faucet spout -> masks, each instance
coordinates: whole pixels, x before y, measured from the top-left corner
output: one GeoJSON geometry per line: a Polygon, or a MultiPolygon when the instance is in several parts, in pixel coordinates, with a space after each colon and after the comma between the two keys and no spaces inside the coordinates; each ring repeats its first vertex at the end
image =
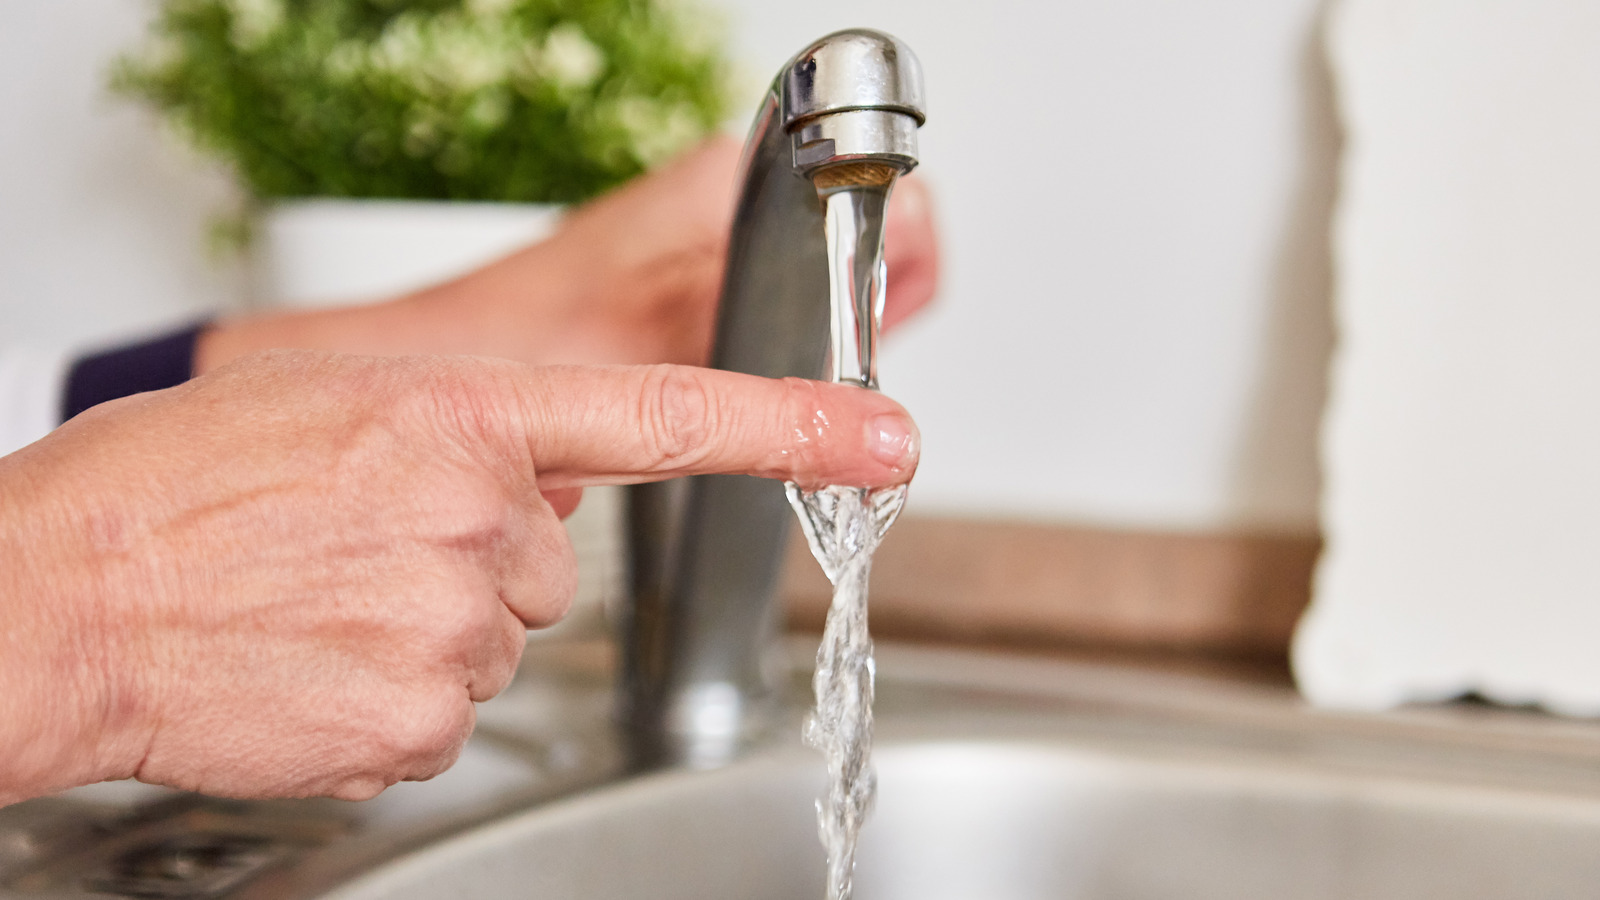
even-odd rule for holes
{"type": "MultiPolygon", "coordinates": [[[[711,767],[728,761],[773,724],[779,693],[781,611],[776,602],[779,570],[793,516],[780,483],[742,476],[701,476],[632,488],[628,506],[632,604],[622,637],[622,723],[639,766],[678,763],[711,767]]],[[[773,377],[819,377],[829,350],[830,306],[823,205],[818,191],[855,178],[893,178],[917,165],[917,130],[925,118],[920,66],[908,46],[882,32],[854,28],[823,37],[784,66],[763,100],[746,146],[712,359],[715,368],[773,377]]]]}

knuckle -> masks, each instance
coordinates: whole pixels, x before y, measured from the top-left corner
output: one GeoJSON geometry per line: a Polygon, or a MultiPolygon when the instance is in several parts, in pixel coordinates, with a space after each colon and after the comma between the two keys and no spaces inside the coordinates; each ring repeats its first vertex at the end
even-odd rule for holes
{"type": "Polygon", "coordinates": [[[497,694],[508,686],[518,670],[527,642],[527,632],[523,624],[512,615],[503,616],[498,637],[500,650],[495,658],[496,674],[494,694],[497,694]]]}
{"type": "Polygon", "coordinates": [[[483,450],[498,451],[511,438],[505,411],[509,377],[504,364],[494,361],[433,358],[407,361],[412,377],[405,380],[398,411],[408,421],[420,421],[433,433],[470,454],[483,450]]]}
{"type": "Polygon", "coordinates": [[[650,455],[662,466],[688,464],[703,454],[709,441],[717,431],[717,405],[708,384],[691,370],[675,366],[655,366],[648,371],[642,388],[640,416],[643,440],[650,455]]]}
{"type": "Polygon", "coordinates": [[[553,623],[562,617],[573,602],[579,579],[577,558],[569,533],[552,511],[547,508],[534,513],[528,527],[519,532],[520,538],[509,545],[507,554],[501,561],[500,576],[497,582],[499,604],[526,628],[539,628],[553,623]]]}
{"type": "Polygon", "coordinates": [[[561,620],[573,606],[578,589],[579,571],[575,552],[569,540],[562,539],[556,542],[550,553],[544,554],[540,581],[541,595],[529,606],[525,623],[532,628],[546,627],[561,620]]]}
{"type": "Polygon", "coordinates": [[[391,736],[397,763],[406,778],[427,777],[442,771],[454,762],[472,729],[475,719],[471,703],[458,687],[452,690],[449,697],[411,707],[409,716],[404,716],[391,726],[391,736]]]}
{"type": "Polygon", "coordinates": [[[494,613],[497,602],[476,592],[456,591],[440,599],[437,610],[425,631],[434,643],[433,648],[441,658],[439,662],[450,664],[477,654],[483,641],[496,633],[498,625],[494,613]]]}
{"type": "Polygon", "coordinates": [[[551,624],[565,617],[574,604],[579,584],[579,570],[575,554],[569,543],[565,553],[559,557],[552,580],[550,603],[547,624],[551,624]]]}
{"type": "Polygon", "coordinates": [[[569,540],[562,540],[560,544],[561,551],[555,556],[550,589],[550,621],[553,622],[565,616],[575,600],[579,584],[579,568],[574,547],[569,540]]]}
{"type": "Polygon", "coordinates": [[[481,425],[487,418],[487,396],[482,383],[457,367],[444,365],[443,361],[435,361],[434,365],[418,383],[415,399],[428,404],[436,411],[447,415],[467,428],[481,425]]]}
{"type": "Polygon", "coordinates": [[[514,516],[512,505],[503,488],[491,479],[466,477],[451,474],[442,477],[428,492],[434,496],[433,508],[429,516],[431,527],[436,528],[442,543],[464,549],[493,550],[499,546],[510,530],[514,516]]]}
{"type": "Polygon", "coordinates": [[[526,645],[526,630],[521,622],[508,613],[504,615],[497,634],[493,637],[494,651],[475,674],[470,689],[471,700],[481,702],[491,699],[505,690],[514,680],[523,651],[526,645]]]}
{"type": "Polygon", "coordinates": [[[817,382],[798,378],[786,378],[784,397],[778,413],[781,417],[779,427],[785,430],[787,447],[779,454],[778,466],[781,470],[780,477],[805,482],[814,480],[825,467],[832,416],[817,382]]]}

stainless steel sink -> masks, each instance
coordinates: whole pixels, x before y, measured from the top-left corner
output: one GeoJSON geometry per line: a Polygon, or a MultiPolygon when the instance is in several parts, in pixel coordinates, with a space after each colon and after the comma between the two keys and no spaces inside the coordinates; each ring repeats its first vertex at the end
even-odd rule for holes
{"type": "MultiPolygon", "coordinates": [[[[1592,803],[1322,776],[1303,771],[1212,763],[1142,760],[1058,745],[1011,742],[928,742],[893,745],[880,756],[881,811],[862,839],[857,895],[862,900],[935,900],[1081,898],[1443,898],[1592,896],[1600,886],[1600,819],[1592,803]]],[[[335,894],[340,900],[542,897],[820,900],[823,867],[808,808],[817,783],[814,760],[785,754],[714,774],[660,776],[520,817],[436,848],[335,894]]]]}
{"type": "MultiPolygon", "coordinates": [[[[856,894],[862,900],[1016,900],[1080,898],[1568,898],[1600,895],[1600,727],[1526,713],[1465,706],[1374,717],[1310,712],[1281,684],[1128,666],[891,648],[880,654],[879,807],[863,834],[856,894]]],[[[430,785],[409,785],[374,804],[247,805],[233,809],[240,821],[295,821],[303,836],[319,822],[324,831],[223,893],[144,896],[323,897],[333,900],[693,898],[697,900],[820,900],[823,869],[811,805],[821,779],[820,759],[786,739],[729,768],[618,779],[615,755],[606,745],[604,659],[573,657],[525,682],[484,711],[484,731],[460,769],[430,785]]],[[[16,896],[102,896],[61,883],[40,894],[20,893],[16,896]]],[[[72,868],[79,875],[97,869],[91,853],[72,868]]]]}

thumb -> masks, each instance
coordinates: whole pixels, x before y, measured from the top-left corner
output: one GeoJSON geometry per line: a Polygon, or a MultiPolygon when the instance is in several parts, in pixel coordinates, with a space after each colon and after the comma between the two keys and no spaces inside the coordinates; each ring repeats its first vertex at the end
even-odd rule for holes
{"type": "Polygon", "coordinates": [[[795,379],[778,380],[696,367],[659,365],[647,366],[525,368],[512,382],[513,432],[520,431],[543,491],[602,484],[636,483],[693,474],[738,473],[796,481],[807,487],[835,484],[870,487],[908,482],[918,462],[920,439],[913,421],[901,406],[881,394],[855,387],[795,379]]]}

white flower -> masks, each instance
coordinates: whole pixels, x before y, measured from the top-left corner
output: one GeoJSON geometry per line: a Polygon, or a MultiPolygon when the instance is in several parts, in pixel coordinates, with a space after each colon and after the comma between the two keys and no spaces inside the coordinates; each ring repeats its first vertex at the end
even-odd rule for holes
{"type": "Polygon", "coordinates": [[[450,94],[469,95],[483,89],[505,83],[509,78],[525,39],[519,30],[498,22],[491,23],[455,15],[431,17],[404,14],[391,21],[373,48],[370,57],[373,69],[404,80],[420,92],[431,95],[450,94]]]}
{"type": "Polygon", "coordinates": [[[282,26],[285,16],[283,0],[226,0],[231,16],[230,38],[236,46],[242,49],[253,48],[272,36],[282,26]]]}
{"type": "Polygon", "coordinates": [[[403,144],[404,153],[413,158],[425,158],[434,152],[438,145],[442,135],[437,123],[438,112],[430,109],[413,110],[412,117],[403,144]]]}
{"type": "Polygon", "coordinates": [[[491,131],[505,124],[509,118],[511,99],[507,92],[503,89],[486,91],[478,94],[466,110],[464,116],[468,123],[484,131],[491,131]]]}
{"type": "Polygon", "coordinates": [[[570,90],[580,90],[593,85],[604,69],[605,59],[603,52],[585,35],[580,27],[571,23],[563,23],[551,29],[543,44],[540,56],[541,72],[560,87],[570,90]]]}
{"type": "Polygon", "coordinates": [[[678,102],[666,102],[644,96],[627,96],[617,100],[610,114],[627,134],[634,157],[647,167],[663,162],[673,157],[701,134],[701,128],[692,108],[678,102]]]}
{"type": "Polygon", "coordinates": [[[513,61],[513,53],[500,29],[487,29],[476,24],[457,20],[440,19],[433,31],[432,57],[428,68],[431,75],[459,93],[471,93],[492,85],[503,83],[508,79],[513,61]]]}
{"type": "Polygon", "coordinates": [[[182,42],[171,34],[161,33],[152,37],[141,50],[139,64],[148,69],[159,71],[168,69],[182,63],[185,58],[185,49],[182,42]]]}
{"type": "Polygon", "coordinates": [[[720,46],[728,29],[724,15],[695,0],[657,0],[656,7],[670,22],[685,52],[694,55],[714,53],[720,46]]]}
{"type": "Polygon", "coordinates": [[[389,23],[373,47],[370,55],[373,66],[377,69],[394,74],[412,73],[419,69],[427,51],[420,20],[417,16],[401,14],[389,23]]]}
{"type": "Polygon", "coordinates": [[[515,6],[519,0],[467,0],[466,7],[475,16],[488,18],[501,16],[515,6]]]}
{"type": "Polygon", "coordinates": [[[351,80],[359,76],[367,65],[367,47],[363,42],[355,40],[344,40],[338,42],[324,58],[322,66],[332,79],[344,81],[351,80]]]}

